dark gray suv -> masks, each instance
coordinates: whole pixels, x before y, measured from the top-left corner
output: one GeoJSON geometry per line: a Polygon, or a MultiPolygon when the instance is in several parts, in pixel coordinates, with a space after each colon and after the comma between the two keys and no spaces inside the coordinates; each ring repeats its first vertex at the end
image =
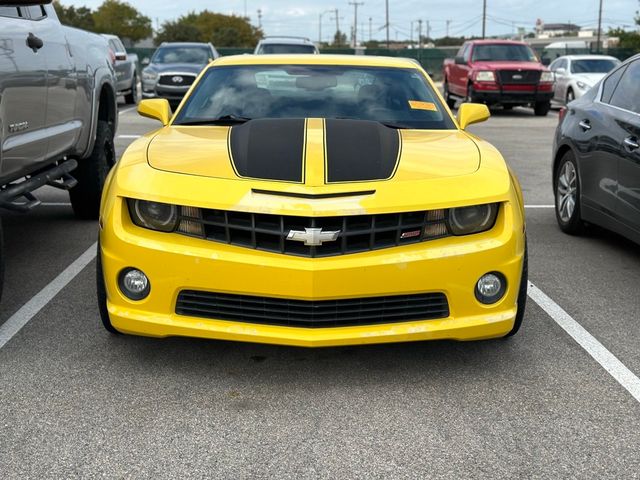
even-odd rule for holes
{"type": "Polygon", "coordinates": [[[163,43],[155,52],[150,62],[142,72],[142,94],[144,98],[166,98],[174,108],[178,105],[198,75],[209,62],[219,57],[218,51],[209,43],[163,43]]]}

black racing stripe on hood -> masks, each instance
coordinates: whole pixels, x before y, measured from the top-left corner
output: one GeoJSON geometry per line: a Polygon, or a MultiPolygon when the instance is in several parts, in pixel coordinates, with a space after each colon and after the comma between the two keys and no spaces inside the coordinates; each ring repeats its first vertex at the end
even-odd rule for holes
{"type": "Polygon", "coordinates": [[[229,139],[229,149],[234,168],[238,176],[259,179],[294,182],[303,182],[305,137],[305,119],[256,119],[231,128],[229,139]]]}
{"type": "Polygon", "coordinates": [[[382,180],[390,178],[394,172],[399,158],[400,144],[399,132],[395,129],[387,127],[378,122],[372,121],[327,119],[325,128],[326,142],[326,175],[327,183],[382,180]]]}

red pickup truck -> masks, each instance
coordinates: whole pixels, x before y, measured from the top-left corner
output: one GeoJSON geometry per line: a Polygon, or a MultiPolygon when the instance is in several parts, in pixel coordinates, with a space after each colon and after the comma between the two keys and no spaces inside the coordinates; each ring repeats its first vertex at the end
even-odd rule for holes
{"type": "Polygon", "coordinates": [[[445,59],[444,64],[444,96],[451,109],[457,100],[482,103],[489,105],[502,105],[506,110],[516,106],[532,106],[536,116],[544,116],[548,113],[553,92],[554,76],[541,62],[529,46],[523,42],[495,40],[476,40],[465,42],[454,59],[445,59]]]}

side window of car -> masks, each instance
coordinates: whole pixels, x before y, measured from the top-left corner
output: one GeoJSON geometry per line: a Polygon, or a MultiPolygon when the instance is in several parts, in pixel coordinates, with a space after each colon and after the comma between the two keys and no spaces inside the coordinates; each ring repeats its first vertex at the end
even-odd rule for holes
{"type": "Polygon", "coordinates": [[[20,10],[20,8],[16,7],[0,7],[0,16],[6,17],[19,18],[22,16],[20,10]]]}
{"type": "Polygon", "coordinates": [[[467,44],[463,44],[459,49],[456,55],[456,56],[460,57],[463,56],[464,53],[466,48],[467,48],[467,44]]]}
{"type": "Polygon", "coordinates": [[[602,103],[610,103],[613,94],[615,89],[619,82],[622,75],[626,69],[626,67],[622,67],[617,70],[607,77],[604,82],[603,85],[601,100],[602,103]]]}
{"type": "Polygon", "coordinates": [[[38,5],[34,5],[34,6],[25,7],[29,13],[30,18],[33,20],[39,20],[46,17],[46,12],[42,6],[38,5]]]}
{"type": "Polygon", "coordinates": [[[464,60],[468,63],[470,61],[471,53],[471,45],[469,44],[467,44],[463,53],[464,60]]]}
{"type": "Polygon", "coordinates": [[[637,113],[640,113],[640,61],[634,61],[628,65],[616,87],[611,97],[610,104],[617,107],[637,113]]]}

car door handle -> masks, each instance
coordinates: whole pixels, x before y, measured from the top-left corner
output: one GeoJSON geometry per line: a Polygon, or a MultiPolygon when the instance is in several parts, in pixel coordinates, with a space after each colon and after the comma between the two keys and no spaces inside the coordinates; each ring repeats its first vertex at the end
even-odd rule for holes
{"type": "Polygon", "coordinates": [[[590,124],[589,120],[584,120],[580,121],[578,125],[579,125],[581,129],[585,132],[591,129],[592,128],[590,124]]]}
{"type": "Polygon", "coordinates": [[[635,137],[628,137],[624,139],[624,144],[626,148],[630,151],[636,150],[640,148],[640,144],[637,138],[635,137]]]}
{"type": "Polygon", "coordinates": [[[36,36],[34,34],[30,32],[27,39],[27,45],[35,52],[41,48],[42,48],[44,44],[43,40],[36,36]]]}

